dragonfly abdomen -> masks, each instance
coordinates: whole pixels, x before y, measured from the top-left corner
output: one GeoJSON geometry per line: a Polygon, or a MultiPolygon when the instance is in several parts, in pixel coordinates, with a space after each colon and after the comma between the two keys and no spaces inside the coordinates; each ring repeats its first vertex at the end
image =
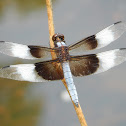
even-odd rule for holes
{"type": "Polygon", "coordinates": [[[68,88],[69,91],[72,99],[76,106],[78,107],[78,97],[75,85],[74,84],[74,83],[71,72],[69,65],[69,62],[63,62],[62,64],[64,75],[64,77],[66,81],[68,88]]]}

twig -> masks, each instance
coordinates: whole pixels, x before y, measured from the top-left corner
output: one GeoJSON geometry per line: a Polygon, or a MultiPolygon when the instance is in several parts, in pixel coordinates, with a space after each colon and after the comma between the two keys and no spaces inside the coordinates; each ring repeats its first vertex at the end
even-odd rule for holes
{"type": "MultiPolygon", "coordinates": [[[[52,40],[52,36],[53,36],[55,32],[54,31],[53,17],[52,6],[51,0],[46,0],[47,10],[48,16],[48,20],[49,32],[50,38],[49,36],[50,40],[50,45],[52,49],[54,46],[54,44],[52,40]]],[[[77,115],[80,122],[81,126],[87,126],[87,124],[83,114],[82,110],[79,103],[79,107],[77,107],[76,106],[72,100],[72,98],[71,100],[73,104],[77,115]]],[[[67,90],[69,94],[70,95],[67,85],[64,78],[63,80],[62,80],[62,81],[67,90]]],[[[52,53],[52,59],[55,59],[56,58],[56,54],[52,53]]],[[[69,97],[71,98],[71,96],[69,97]]]]}

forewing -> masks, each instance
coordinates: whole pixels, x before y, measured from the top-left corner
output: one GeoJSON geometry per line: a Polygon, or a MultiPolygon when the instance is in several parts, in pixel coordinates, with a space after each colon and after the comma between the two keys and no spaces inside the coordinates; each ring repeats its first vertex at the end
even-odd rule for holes
{"type": "Polygon", "coordinates": [[[87,75],[100,73],[108,70],[111,68],[120,64],[126,60],[126,50],[125,48],[123,49],[117,49],[104,52],[96,54],[92,54],[88,55],[80,56],[71,57],[70,64],[71,71],[74,76],[85,76],[87,75]]]}
{"type": "Polygon", "coordinates": [[[45,58],[50,57],[51,59],[51,53],[49,52],[53,52],[57,50],[45,47],[37,46],[29,46],[15,43],[11,42],[0,41],[0,52],[10,56],[21,58],[26,59],[32,59],[45,58]]]}
{"type": "Polygon", "coordinates": [[[120,22],[122,21],[115,23],[104,29],[95,35],[90,36],[74,44],[69,46],[69,48],[70,52],[79,51],[79,52],[84,51],[96,49],[98,49],[108,45],[109,44],[120,37],[126,30],[126,22],[120,22]]]}
{"type": "Polygon", "coordinates": [[[26,64],[12,65],[5,67],[1,68],[0,71],[0,77],[5,78],[17,80],[21,81],[38,82],[44,82],[54,80],[58,80],[63,79],[63,74],[62,70],[58,69],[60,68],[58,66],[56,70],[56,64],[57,66],[61,65],[53,60],[49,60],[51,61],[42,62],[34,64],[26,64]]]}

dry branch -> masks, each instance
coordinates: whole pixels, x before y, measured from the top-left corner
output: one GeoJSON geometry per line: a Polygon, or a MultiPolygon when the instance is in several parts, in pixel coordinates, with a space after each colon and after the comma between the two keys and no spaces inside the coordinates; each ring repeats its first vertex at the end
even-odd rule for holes
{"type": "MultiPolygon", "coordinates": [[[[46,0],[47,9],[48,17],[48,21],[49,31],[50,45],[52,49],[54,46],[54,44],[52,40],[52,36],[53,36],[55,32],[54,31],[53,15],[52,9],[52,5],[51,0],[46,0]]],[[[72,98],[71,100],[73,104],[77,115],[80,122],[81,126],[87,126],[87,124],[83,114],[82,110],[79,103],[79,107],[77,107],[76,106],[72,100],[72,98]]],[[[65,79],[62,80],[62,81],[68,92],[71,99],[71,97],[69,91],[67,85],[65,81],[65,79]]],[[[52,53],[52,59],[55,59],[56,58],[56,54],[52,53]]]]}

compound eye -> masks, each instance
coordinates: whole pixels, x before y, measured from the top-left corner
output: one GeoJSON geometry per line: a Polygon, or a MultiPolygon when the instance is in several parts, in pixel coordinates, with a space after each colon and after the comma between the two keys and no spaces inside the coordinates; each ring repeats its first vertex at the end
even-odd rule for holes
{"type": "Polygon", "coordinates": [[[64,41],[64,35],[63,35],[61,36],[60,37],[61,41],[64,41]]]}
{"type": "Polygon", "coordinates": [[[56,41],[57,35],[55,33],[52,37],[52,40],[55,41],[56,41]]]}

